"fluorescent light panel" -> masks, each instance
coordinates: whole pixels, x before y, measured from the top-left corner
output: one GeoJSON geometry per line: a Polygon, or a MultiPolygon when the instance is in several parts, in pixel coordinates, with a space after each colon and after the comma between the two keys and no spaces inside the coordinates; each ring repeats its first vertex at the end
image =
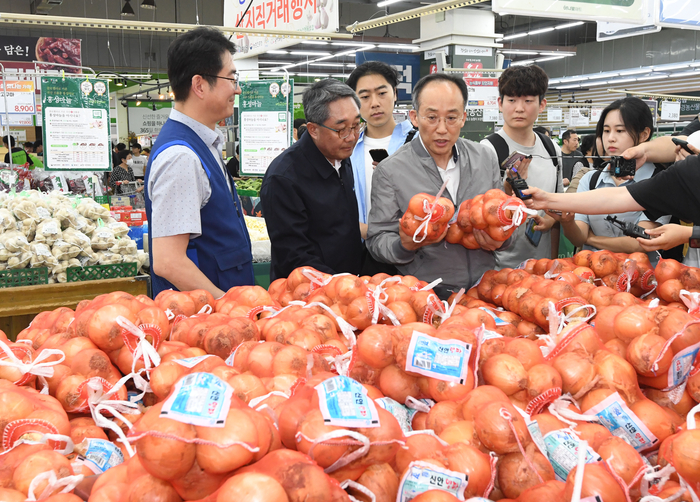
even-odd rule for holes
{"type": "MultiPolygon", "coordinates": [[[[332,54],[328,52],[304,51],[290,51],[291,56],[292,55],[313,56],[329,56],[332,54]]],[[[267,51],[270,52],[272,51],[267,51]]]]}
{"type": "Polygon", "coordinates": [[[382,7],[390,5],[404,1],[405,0],[385,0],[378,3],[377,2],[377,7],[382,7]]]}

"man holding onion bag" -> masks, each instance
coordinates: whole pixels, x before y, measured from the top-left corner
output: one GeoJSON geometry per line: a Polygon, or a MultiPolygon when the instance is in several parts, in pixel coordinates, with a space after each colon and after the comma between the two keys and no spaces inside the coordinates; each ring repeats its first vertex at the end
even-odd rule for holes
{"type": "Polygon", "coordinates": [[[241,92],[233,59],[235,47],[219,30],[201,27],[178,37],[168,48],[168,76],[175,98],[174,108],[162,129],[149,157],[145,180],[146,208],[150,229],[149,235],[152,287],[154,297],[162,290],[173,288],[183,290],[206,289],[217,299],[233,286],[254,284],[251,244],[233,179],[227,172],[222,157],[223,135],[215,129],[219,121],[233,114],[235,96],[241,92]]]}
{"type": "Polygon", "coordinates": [[[449,198],[457,209],[461,202],[495,188],[503,188],[496,154],[489,147],[458,137],[466,118],[467,87],[463,79],[445,74],[432,74],[420,79],[413,91],[413,108],[409,117],[419,131],[419,135],[377,166],[372,178],[371,207],[368,219],[367,248],[377,261],[396,265],[402,275],[414,275],[427,283],[442,277],[443,283],[435,288],[438,295],[445,298],[454,290],[471,287],[485,271],[496,267],[493,251],[502,247],[506,242],[495,241],[483,230],[474,229],[474,235],[481,249],[469,250],[459,244],[444,243],[445,233],[435,240],[426,239],[417,243],[413,235],[407,235],[399,225],[400,218],[406,212],[411,197],[422,192],[435,195],[446,182],[442,197],[449,198]]]}

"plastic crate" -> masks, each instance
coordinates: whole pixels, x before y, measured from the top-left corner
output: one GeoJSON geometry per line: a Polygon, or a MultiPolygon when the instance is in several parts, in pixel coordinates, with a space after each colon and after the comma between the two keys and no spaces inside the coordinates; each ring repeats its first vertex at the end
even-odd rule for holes
{"type": "Polygon", "coordinates": [[[138,266],[137,263],[121,263],[119,264],[97,265],[82,267],[69,267],[67,270],[67,282],[75,282],[118,278],[133,277],[137,275],[138,266]]]}
{"type": "Polygon", "coordinates": [[[237,192],[239,196],[258,197],[260,196],[260,192],[256,190],[237,189],[237,192]]]}
{"type": "Polygon", "coordinates": [[[48,284],[48,268],[44,267],[39,268],[31,268],[0,271],[0,288],[23,286],[42,285],[48,284]]]}

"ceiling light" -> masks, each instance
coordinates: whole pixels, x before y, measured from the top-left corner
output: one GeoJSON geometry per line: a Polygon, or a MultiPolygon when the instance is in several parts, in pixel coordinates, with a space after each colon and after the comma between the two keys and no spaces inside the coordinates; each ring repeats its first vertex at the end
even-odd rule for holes
{"type": "Polygon", "coordinates": [[[287,63],[284,61],[258,61],[258,64],[263,65],[283,65],[287,63]]]}
{"type": "Polygon", "coordinates": [[[678,64],[665,66],[655,67],[651,70],[654,71],[663,71],[688,68],[690,65],[687,63],[681,63],[683,64],[678,64]]]}
{"type": "Polygon", "coordinates": [[[551,57],[539,58],[534,61],[538,62],[544,62],[557,60],[566,58],[568,56],[555,56],[551,57]]]}
{"type": "Polygon", "coordinates": [[[301,42],[302,44],[315,45],[327,45],[330,43],[328,42],[322,41],[306,40],[301,42]]]}
{"type": "MultiPolygon", "coordinates": [[[[291,56],[292,55],[313,56],[329,56],[332,55],[328,52],[303,51],[290,51],[291,56]]],[[[272,51],[267,51],[270,52],[272,51]]]]}
{"type": "Polygon", "coordinates": [[[351,50],[342,51],[334,54],[333,57],[336,57],[350,55],[362,50],[364,49],[349,49],[351,50]]]}
{"type": "Polygon", "coordinates": [[[141,101],[139,100],[136,101],[136,106],[140,106],[141,105],[141,101]]]}
{"type": "Polygon", "coordinates": [[[269,51],[265,51],[269,54],[289,54],[289,51],[279,50],[267,50],[269,51]]]}
{"type": "Polygon", "coordinates": [[[384,0],[378,3],[377,2],[377,7],[382,7],[397,3],[398,3],[404,0],[384,0]]]}
{"type": "Polygon", "coordinates": [[[331,45],[337,46],[356,47],[370,47],[374,48],[376,46],[373,44],[358,42],[331,42],[331,45]]]}
{"type": "Polygon", "coordinates": [[[562,56],[569,57],[574,56],[577,54],[575,52],[561,51],[543,51],[538,53],[543,56],[562,56]]]}
{"type": "Polygon", "coordinates": [[[412,51],[419,48],[417,46],[405,44],[380,44],[376,47],[380,48],[393,49],[406,50],[410,50],[412,51]]]}
{"type": "Polygon", "coordinates": [[[617,73],[621,76],[637,74],[648,73],[648,72],[650,68],[646,67],[647,68],[639,68],[627,70],[622,70],[617,73]]]}
{"type": "Polygon", "coordinates": [[[528,33],[521,33],[519,34],[514,34],[506,36],[503,37],[503,40],[510,40],[524,37],[528,35],[528,33]]]}
{"type": "Polygon", "coordinates": [[[296,73],[296,76],[313,77],[329,77],[329,74],[323,73],[314,73],[305,72],[301,73],[296,73]]]}
{"type": "Polygon", "coordinates": [[[156,7],[155,0],[143,0],[140,7],[144,9],[148,9],[152,10],[157,8],[156,7]]]}
{"type": "Polygon", "coordinates": [[[124,85],[123,81],[117,80],[116,85],[117,86],[122,86],[124,85]]]}
{"type": "Polygon", "coordinates": [[[358,65],[354,64],[350,63],[352,64],[346,64],[345,66],[349,68],[356,68],[356,66],[358,65]]]}
{"type": "Polygon", "coordinates": [[[590,87],[602,85],[606,85],[613,82],[614,81],[610,81],[604,80],[605,81],[589,82],[586,85],[590,87]]]}
{"type": "Polygon", "coordinates": [[[697,70],[685,71],[686,72],[673,73],[670,75],[673,79],[674,78],[685,76],[695,76],[699,74],[700,74],[700,70],[696,69],[697,70]]]}
{"type": "Polygon", "coordinates": [[[345,74],[333,74],[332,77],[336,78],[340,78],[347,79],[349,75],[345,74]]]}
{"type": "Polygon", "coordinates": [[[550,32],[555,30],[555,27],[549,27],[541,29],[532,31],[530,31],[526,34],[531,36],[544,33],[550,32]]]}
{"type": "Polygon", "coordinates": [[[633,78],[627,78],[616,80],[611,81],[608,83],[614,84],[625,83],[637,81],[637,78],[631,77],[633,78]]]}
{"type": "Polygon", "coordinates": [[[669,77],[668,76],[668,74],[657,74],[659,75],[646,76],[637,78],[637,81],[643,81],[660,79],[669,77]]]}
{"type": "Polygon", "coordinates": [[[564,29],[582,25],[584,24],[583,20],[578,22],[574,22],[556,26],[555,27],[556,30],[564,29]]]}
{"type": "Polygon", "coordinates": [[[336,67],[342,67],[346,66],[346,65],[342,63],[324,62],[311,62],[307,64],[310,66],[317,66],[336,67]]]}
{"type": "Polygon", "coordinates": [[[135,16],[135,13],[133,9],[130,4],[130,0],[125,0],[124,6],[123,7],[121,11],[121,15],[127,17],[131,17],[135,16]]]}
{"type": "Polygon", "coordinates": [[[694,67],[698,67],[700,66],[700,62],[699,62],[694,61],[690,63],[689,66],[694,67]]]}
{"type": "Polygon", "coordinates": [[[512,61],[511,66],[518,66],[527,65],[531,64],[535,62],[534,60],[525,60],[523,61],[519,61],[513,62],[512,61]]]}
{"type": "Polygon", "coordinates": [[[518,50],[501,50],[500,53],[504,54],[525,55],[538,55],[539,53],[538,51],[518,50]]]}
{"type": "Polygon", "coordinates": [[[271,71],[261,71],[260,74],[263,75],[279,76],[280,74],[279,72],[271,71]]]}

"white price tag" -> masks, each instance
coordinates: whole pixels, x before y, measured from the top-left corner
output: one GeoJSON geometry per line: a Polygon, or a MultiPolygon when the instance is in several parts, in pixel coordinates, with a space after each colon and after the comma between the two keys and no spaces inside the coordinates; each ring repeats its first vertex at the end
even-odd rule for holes
{"type": "Polygon", "coordinates": [[[563,113],[561,108],[548,108],[547,111],[547,120],[550,122],[561,122],[563,119],[563,113]]]}
{"type": "Polygon", "coordinates": [[[680,120],[680,110],[681,102],[663,101],[661,107],[661,120],[676,121],[680,120]]]}

